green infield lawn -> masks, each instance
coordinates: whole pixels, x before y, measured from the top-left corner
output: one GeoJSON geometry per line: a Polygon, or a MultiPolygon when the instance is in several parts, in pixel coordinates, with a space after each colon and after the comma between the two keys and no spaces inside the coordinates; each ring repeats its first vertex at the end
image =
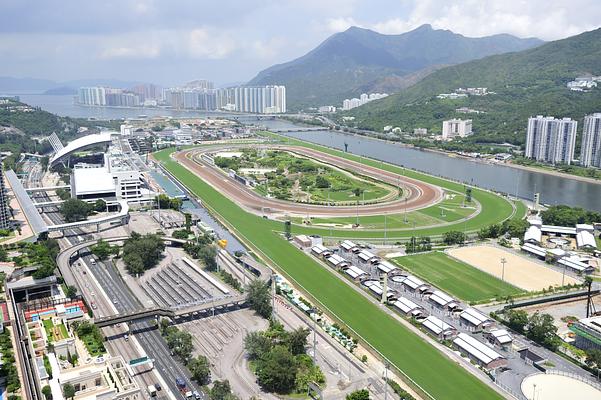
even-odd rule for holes
{"type": "Polygon", "coordinates": [[[173,149],[167,149],[154,154],[156,158],[194,194],[202,199],[204,206],[228,225],[232,231],[252,247],[254,251],[266,258],[324,309],[339,319],[364,340],[376,349],[395,366],[411,378],[435,399],[468,400],[502,399],[502,396],[444,355],[365,297],[351,287],[332,271],[322,266],[316,261],[290,244],[274,231],[282,228],[281,222],[267,220],[244,211],[230,200],[214,189],[184,167],[170,158],[173,149]]]}
{"type": "Polygon", "coordinates": [[[465,263],[456,260],[441,252],[432,252],[428,253],[406,256],[393,259],[395,263],[448,293],[460,299],[470,302],[476,302],[511,295],[524,293],[524,291],[512,285],[475,268],[465,263]]]}

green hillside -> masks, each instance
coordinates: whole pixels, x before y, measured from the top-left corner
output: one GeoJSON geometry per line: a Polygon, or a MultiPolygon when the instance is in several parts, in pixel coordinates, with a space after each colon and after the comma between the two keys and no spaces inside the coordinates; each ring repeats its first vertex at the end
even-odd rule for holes
{"type": "Polygon", "coordinates": [[[440,132],[443,120],[455,117],[472,119],[475,135],[467,141],[496,141],[503,140],[519,144],[524,141],[528,116],[540,114],[581,119],[585,114],[601,111],[601,86],[587,93],[569,91],[565,84],[578,76],[586,74],[601,75],[601,28],[593,31],[519,52],[490,56],[482,59],[440,69],[413,86],[396,95],[360,107],[349,112],[356,118],[354,122],[360,128],[381,131],[385,125],[397,126],[408,132],[418,127],[428,128],[431,132],[440,132]],[[485,96],[471,96],[466,99],[452,100],[435,98],[439,93],[449,93],[460,87],[485,87],[496,93],[485,96]],[[467,107],[485,112],[480,114],[461,114],[454,111],[461,107],[467,107]]]}
{"type": "Polygon", "coordinates": [[[294,110],[312,106],[331,104],[339,105],[344,98],[357,97],[364,92],[395,92],[416,82],[434,70],[443,66],[460,63],[490,55],[522,50],[542,44],[541,40],[533,38],[523,39],[504,34],[478,38],[470,38],[445,30],[435,30],[429,25],[422,25],[416,29],[399,35],[385,35],[366,29],[352,27],[345,31],[333,35],[307,54],[289,62],[273,66],[261,72],[248,83],[252,85],[279,84],[287,85],[287,108],[294,110]]]}

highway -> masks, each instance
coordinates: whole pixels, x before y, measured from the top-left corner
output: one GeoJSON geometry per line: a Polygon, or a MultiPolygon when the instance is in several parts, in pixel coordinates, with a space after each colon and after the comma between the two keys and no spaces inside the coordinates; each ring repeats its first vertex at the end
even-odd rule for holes
{"type": "MultiPolygon", "coordinates": [[[[150,322],[139,322],[130,325],[131,336],[137,340],[145,354],[136,351],[133,341],[126,341],[122,334],[125,328],[121,327],[104,328],[103,332],[107,338],[106,347],[115,354],[122,355],[126,361],[145,355],[154,360],[154,372],[135,375],[136,379],[143,393],[147,393],[146,386],[157,383],[155,373],[159,373],[167,386],[162,385],[164,390],[158,392],[159,398],[166,398],[166,392],[171,392],[175,398],[185,399],[184,395],[180,393],[174,381],[178,377],[183,378],[191,389],[201,392],[197,386],[193,384],[188,370],[171,356],[170,351],[158,330],[153,327],[150,322]]],[[[99,309],[95,310],[105,315],[132,311],[143,307],[127,287],[112,265],[108,266],[98,261],[95,266],[90,262],[91,256],[85,256],[81,259],[86,266],[77,267],[83,276],[83,269],[88,268],[100,286],[94,288],[89,282],[95,281],[79,276],[80,281],[85,283],[78,288],[85,297],[90,305],[93,300],[99,309]],[[107,298],[101,295],[102,292],[106,293],[107,298]]],[[[72,229],[65,232],[64,238],[59,240],[66,242],[67,247],[73,246],[80,240],[93,240],[93,235],[87,234],[80,229],[72,229]]],[[[42,175],[41,169],[33,167],[28,178],[26,185],[38,186],[42,175]]],[[[54,224],[62,223],[62,217],[57,209],[43,214],[54,224]]],[[[48,194],[40,194],[39,198],[49,199],[48,194]]],[[[77,282],[77,277],[71,272],[77,282]]]]}
{"type": "MultiPolygon", "coordinates": [[[[402,187],[404,192],[401,198],[380,203],[349,205],[322,205],[298,203],[270,198],[262,196],[251,189],[228,177],[221,170],[202,161],[201,154],[219,149],[213,148],[200,150],[196,149],[179,152],[174,154],[179,163],[183,165],[215,188],[221,193],[249,211],[260,214],[269,213],[282,213],[293,215],[321,217],[360,216],[392,214],[398,214],[408,211],[421,209],[437,203],[443,199],[443,191],[438,187],[401,175],[340,157],[327,154],[319,151],[297,146],[279,146],[273,145],[261,148],[277,149],[288,151],[361,175],[369,177],[396,187],[402,187]]],[[[228,149],[240,148],[240,146],[229,146],[228,149]]]]}

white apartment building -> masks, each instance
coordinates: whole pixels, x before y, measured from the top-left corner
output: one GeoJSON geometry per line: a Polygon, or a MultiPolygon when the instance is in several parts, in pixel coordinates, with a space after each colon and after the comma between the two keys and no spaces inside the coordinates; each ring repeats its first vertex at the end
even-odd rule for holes
{"type": "Polygon", "coordinates": [[[106,89],[103,87],[81,87],[78,91],[78,104],[91,105],[102,106],[106,105],[106,89]]]}
{"type": "Polygon", "coordinates": [[[584,125],[583,129],[580,160],[580,164],[585,167],[593,166],[594,167],[601,168],[601,113],[596,113],[589,115],[584,116],[584,125]]]}
{"type": "Polygon", "coordinates": [[[576,136],[577,122],[569,118],[557,119],[550,117],[537,116],[529,118],[526,145],[525,156],[529,158],[533,158],[539,161],[555,164],[560,163],[569,164],[573,161],[576,136]]]}
{"type": "Polygon", "coordinates": [[[457,137],[461,137],[462,138],[472,134],[472,119],[465,120],[459,119],[452,119],[450,120],[443,121],[442,132],[442,136],[443,140],[451,140],[457,137]]]}
{"type": "Polygon", "coordinates": [[[385,93],[374,93],[368,94],[364,93],[360,95],[360,98],[344,99],[342,110],[349,110],[358,107],[371,101],[380,99],[384,98],[389,95],[385,93]]]}

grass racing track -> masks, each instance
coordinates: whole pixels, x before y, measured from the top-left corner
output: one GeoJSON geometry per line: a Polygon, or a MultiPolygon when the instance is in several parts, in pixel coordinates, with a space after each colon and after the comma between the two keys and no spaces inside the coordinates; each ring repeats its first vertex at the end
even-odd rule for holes
{"type": "Polygon", "coordinates": [[[154,156],[172,174],[194,194],[203,200],[203,204],[238,236],[306,293],[327,312],[336,317],[434,398],[441,400],[471,400],[502,399],[501,395],[447,357],[429,343],[411,331],[351,287],[332,271],[325,268],[316,261],[290,244],[276,231],[282,228],[281,222],[268,220],[246,212],[184,167],[170,158],[173,148],[156,152],[154,156]]]}
{"type": "Polygon", "coordinates": [[[523,294],[523,290],[469,265],[456,260],[441,252],[430,252],[428,253],[400,257],[393,260],[398,265],[452,295],[469,302],[476,302],[509,295],[523,294]]]}

